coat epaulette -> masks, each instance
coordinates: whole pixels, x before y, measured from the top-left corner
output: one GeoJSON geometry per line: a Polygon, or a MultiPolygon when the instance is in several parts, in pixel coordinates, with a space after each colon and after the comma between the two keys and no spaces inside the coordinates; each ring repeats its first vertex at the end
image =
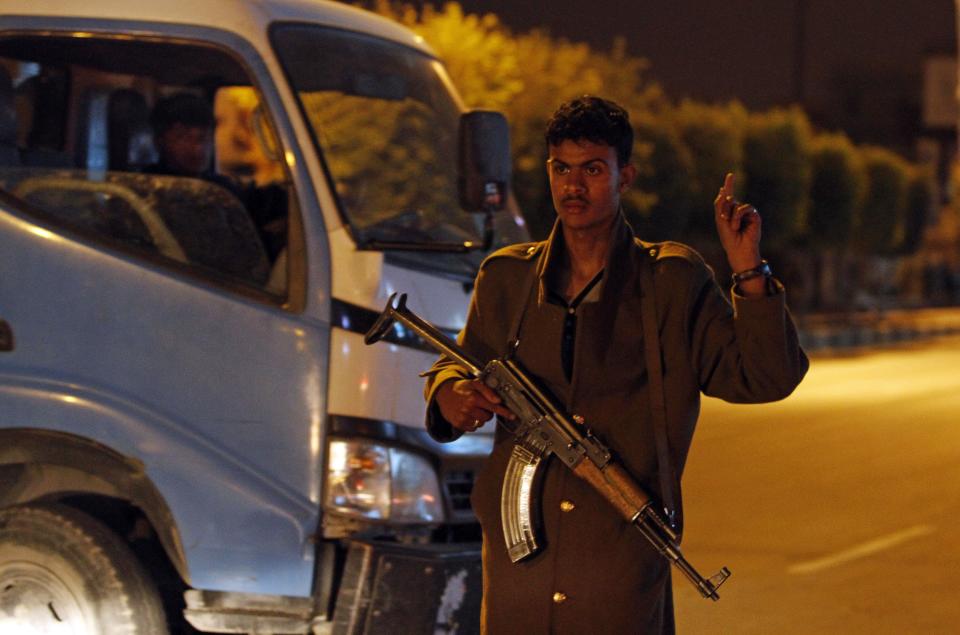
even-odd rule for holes
{"type": "Polygon", "coordinates": [[[482,269],[492,260],[502,258],[507,258],[517,260],[529,261],[537,257],[546,246],[546,241],[521,243],[511,245],[498,249],[485,258],[479,267],[482,269]]]}
{"type": "Polygon", "coordinates": [[[694,264],[705,264],[705,262],[700,254],[690,246],[674,241],[668,241],[651,243],[636,239],[636,243],[643,249],[647,250],[657,261],[669,258],[678,258],[694,264]]]}

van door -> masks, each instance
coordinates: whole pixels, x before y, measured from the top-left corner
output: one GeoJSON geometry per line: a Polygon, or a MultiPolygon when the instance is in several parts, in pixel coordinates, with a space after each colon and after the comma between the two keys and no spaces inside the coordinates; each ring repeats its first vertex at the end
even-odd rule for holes
{"type": "MultiPolygon", "coordinates": [[[[303,317],[306,300],[301,220],[286,166],[270,157],[282,148],[248,159],[268,165],[244,166],[244,158],[224,150],[230,161],[217,161],[212,152],[200,171],[189,174],[166,161],[156,142],[157,105],[172,97],[211,108],[220,94],[239,90],[256,104],[259,91],[237,54],[186,39],[46,32],[0,37],[0,66],[9,76],[9,103],[0,105],[1,112],[16,112],[15,134],[5,139],[12,152],[0,154],[0,317],[12,331],[13,350],[0,353],[0,427],[46,429],[90,439],[142,463],[145,477],[159,489],[171,511],[188,564],[190,585],[203,589],[306,596],[311,592],[313,561],[310,539],[318,524],[329,324],[303,317]]],[[[182,111],[181,129],[204,132],[204,117],[182,111]]]]}

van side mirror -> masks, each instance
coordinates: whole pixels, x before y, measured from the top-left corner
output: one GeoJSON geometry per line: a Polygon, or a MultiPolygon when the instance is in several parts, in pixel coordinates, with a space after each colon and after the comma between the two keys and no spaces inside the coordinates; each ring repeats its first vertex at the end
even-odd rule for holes
{"type": "Polygon", "coordinates": [[[506,203],[512,171],[510,151],[509,130],[506,118],[499,112],[479,110],[462,113],[460,118],[459,139],[459,176],[458,181],[460,204],[463,209],[470,212],[490,212],[502,209],[506,203]]]}

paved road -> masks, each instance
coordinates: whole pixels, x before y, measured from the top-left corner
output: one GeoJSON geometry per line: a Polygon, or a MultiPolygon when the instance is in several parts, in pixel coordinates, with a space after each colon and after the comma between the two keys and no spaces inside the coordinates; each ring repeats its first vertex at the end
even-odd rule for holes
{"type": "Polygon", "coordinates": [[[726,564],[733,572],[716,604],[700,598],[684,579],[674,578],[680,635],[711,633],[756,635],[829,634],[960,634],[960,399],[960,338],[950,338],[906,348],[874,352],[846,358],[814,358],[810,373],[794,395],[780,403],[757,406],[734,406],[713,400],[706,401],[684,479],[687,526],[683,549],[689,560],[705,575],[726,564]]]}

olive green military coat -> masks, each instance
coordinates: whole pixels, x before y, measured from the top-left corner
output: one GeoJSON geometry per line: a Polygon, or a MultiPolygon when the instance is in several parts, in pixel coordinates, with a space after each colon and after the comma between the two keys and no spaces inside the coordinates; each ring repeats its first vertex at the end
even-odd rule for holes
{"type": "MultiPolygon", "coordinates": [[[[703,261],[692,249],[677,243],[648,244],[635,239],[629,225],[619,217],[598,300],[578,306],[573,372],[568,383],[561,365],[561,331],[566,309],[545,299],[565,249],[558,225],[547,241],[510,246],[492,254],[481,267],[460,344],[482,361],[505,354],[518,311],[523,311],[516,358],[574,414],[579,414],[648,492],[659,495],[657,456],[651,419],[640,304],[640,267],[653,266],[658,325],[661,344],[669,446],[676,475],[675,495],[699,413],[701,392],[733,402],[754,403],[784,399],[798,384],[809,366],[786,308],[783,288],[775,282],[773,294],[759,298],[735,297],[732,308],[703,261]]],[[[524,561],[511,564],[504,545],[499,504],[501,485],[513,438],[498,426],[493,451],[477,478],[471,499],[483,529],[483,630],[490,634],[583,634],[672,633],[674,629],[669,564],[598,495],[553,458],[543,479],[541,551],[524,561]]],[[[434,438],[446,442],[459,436],[432,401],[440,383],[464,376],[451,362],[441,359],[428,373],[426,396],[430,403],[427,426],[434,438]]]]}

